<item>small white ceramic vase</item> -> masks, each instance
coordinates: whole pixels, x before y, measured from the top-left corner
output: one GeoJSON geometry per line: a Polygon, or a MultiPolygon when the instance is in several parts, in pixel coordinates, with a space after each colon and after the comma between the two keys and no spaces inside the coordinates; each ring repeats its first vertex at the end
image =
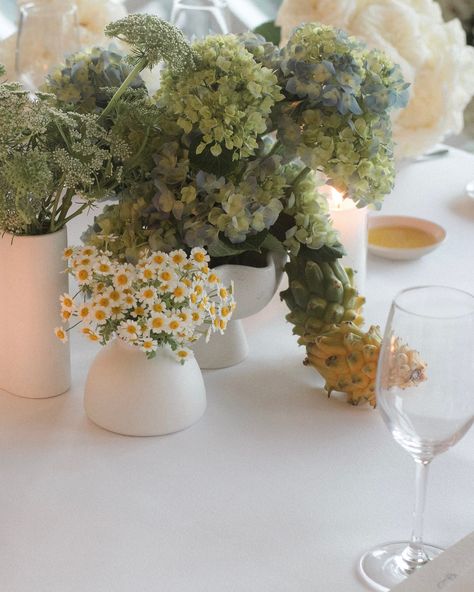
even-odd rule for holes
{"type": "Polygon", "coordinates": [[[191,358],[181,365],[168,350],[159,349],[155,358],[149,359],[138,349],[117,338],[112,341],[99,352],[90,369],[86,383],[84,405],[87,416],[96,424],[110,431],[129,436],[158,436],[182,430],[196,422],[203,414],[206,408],[206,394],[202,374],[195,359],[191,358]]]}
{"type": "Polygon", "coordinates": [[[69,345],[61,343],[54,334],[54,328],[61,324],[59,296],[68,290],[68,278],[62,254],[67,244],[66,228],[54,233],[34,236],[13,236],[6,233],[0,236],[0,388],[15,395],[32,398],[45,398],[60,395],[70,388],[70,356],[69,345]]]}
{"type": "Polygon", "coordinates": [[[270,251],[267,256],[267,265],[263,268],[259,268],[240,265],[225,265],[216,267],[215,271],[226,286],[234,281],[235,296],[237,307],[223,335],[216,333],[210,337],[210,341],[206,343],[203,336],[193,347],[194,353],[201,369],[217,369],[232,366],[241,362],[248,356],[249,347],[241,319],[257,314],[270,302],[280,285],[286,260],[286,255],[270,251]]]}

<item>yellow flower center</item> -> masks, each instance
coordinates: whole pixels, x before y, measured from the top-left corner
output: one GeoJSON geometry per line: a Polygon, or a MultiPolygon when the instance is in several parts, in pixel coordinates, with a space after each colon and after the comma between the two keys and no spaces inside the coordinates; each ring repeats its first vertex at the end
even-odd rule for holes
{"type": "MultiPolygon", "coordinates": [[[[89,307],[85,306],[80,308],[79,314],[81,318],[84,318],[88,316],[90,311],[89,307]]],[[[86,329],[82,332],[89,331],[91,331],[88,329],[86,329]]]]}
{"type": "Polygon", "coordinates": [[[221,311],[221,315],[224,317],[227,317],[230,313],[230,311],[228,307],[222,307],[221,311]]]}
{"type": "Polygon", "coordinates": [[[160,276],[163,281],[167,282],[171,280],[171,273],[167,271],[163,271],[160,276]]]}
{"type": "Polygon", "coordinates": [[[149,299],[154,297],[154,291],[150,288],[148,289],[146,289],[143,293],[144,298],[149,299]]]}
{"type": "Polygon", "coordinates": [[[159,313],[163,312],[164,308],[162,303],[161,302],[159,303],[155,303],[153,306],[153,311],[159,313]]]}
{"type": "Polygon", "coordinates": [[[194,254],[194,260],[199,263],[201,263],[205,261],[205,254],[202,252],[198,252],[194,254]]]}
{"type": "Polygon", "coordinates": [[[66,307],[73,307],[73,303],[72,299],[68,298],[64,298],[63,301],[63,305],[66,307]]]}
{"type": "Polygon", "coordinates": [[[180,323],[176,320],[172,320],[169,324],[170,329],[174,331],[178,329],[180,325],[180,323]]]}
{"type": "Polygon", "coordinates": [[[87,270],[83,269],[78,272],[78,279],[82,281],[84,281],[88,279],[89,277],[89,273],[87,270]]]}
{"type": "Polygon", "coordinates": [[[99,299],[99,305],[105,308],[106,308],[109,306],[110,302],[109,298],[105,297],[103,297],[99,299]]]}
{"type": "Polygon", "coordinates": [[[137,306],[134,311],[134,313],[138,316],[143,316],[145,313],[145,309],[143,307],[137,306]]]}
{"type": "Polygon", "coordinates": [[[187,351],[183,350],[179,350],[177,353],[178,357],[181,357],[179,358],[184,359],[188,357],[189,353],[187,351]]]}
{"type": "Polygon", "coordinates": [[[172,256],[172,261],[177,265],[181,264],[185,259],[185,257],[181,254],[176,254],[172,256]]]}
{"type": "Polygon", "coordinates": [[[158,317],[157,317],[152,320],[152,328],[155,329],[160,329],[163,327],[164,321],[162,318],[158,317]]]}
{"type": "Polygon", "coordinates": [[[105,263],[101,263],[99,266],[99,272],[104,273],[106,273],[110,271],[110,267],[109,265],[105,263]]]}
{"type": "Polygon", "coordinates": [[[133,325],[128,325],[126,330],[127,330],[128,333],[132,335],[136,334],[136,327],[133,325]]]}
{"type": "Polygon", "coordinates": [[[112,301],[116,302],[119,301],[121,296],[119,291],[114,290],[110,292],[109,297],[112,301]]]}
{"type": "Polygon", "coordinates": [[[183,296],[184,295],[184,291],[182,287],[178,286],[179,287],[176,287],[173,293],[174,297],[179,298],[183,296]]]}
{"type": "Polygon", "coordinates": [[[223,299],[227,298],[228,293],[227,292],[226,288],[220,288],[219,293],[220,297],[223,299]]]}
{"type": "Polygon", "coordinates": [[[105,319],[106,318],[106,314],[105,311],[101,310],[96,310],[95,313],[95,318],[100,321],[105,319]]]}
{"type": "Polygon", "coordinates": [[[128,276],[125,274],[119,274],[117,277],[117,283],[120,285],[127,285],[128,283],[128,276]]]}
{"type": "Polygon", "coordinates": [[[148,280],[153,278],[153,272],[151,269],[147,268],[143,270],[143,277],[148,280]]]}
{"type": "Polygon", "coordinates": [[[153,258],[154,263],[158,264],[159,265],[163,263],[164,261],[164,256],[160,254],[156,254],[153,258]]]}

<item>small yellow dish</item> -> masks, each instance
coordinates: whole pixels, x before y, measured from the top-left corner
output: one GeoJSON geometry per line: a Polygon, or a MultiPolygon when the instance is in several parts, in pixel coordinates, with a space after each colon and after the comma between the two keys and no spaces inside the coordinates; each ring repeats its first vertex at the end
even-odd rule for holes
{"type": "Polygon", "coordinates": [[[397,260],[417,259],[436,249],[446,237],[446,231],[439,225],[427,220],[408,216],[382,216],[374,215],[369,218],[368,247],[370,252],[381,257],[397,260]]]}

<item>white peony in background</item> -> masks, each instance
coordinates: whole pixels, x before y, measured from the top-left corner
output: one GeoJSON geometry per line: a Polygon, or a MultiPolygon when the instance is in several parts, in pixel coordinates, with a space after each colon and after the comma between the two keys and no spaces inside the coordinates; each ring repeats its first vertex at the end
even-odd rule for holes
{"type": "MultiPolygon", "coordinates": [[[[86,47],[96,45],[107,45],[111,42],[105,38],[103,32],[106,25],[112,21],[126,16],[127,11],[123,4],[123,0],[76,0],[80,40],[81,47],[86,47]]],[[[10,80],[14,78],[15,72],[15,55],[17,36],[15,33],[0,42],[0,63],[4,65],[10,80]]],[[[42,31],[41,34],[46,35],[55,35],[56,31],[42,31]]],[[[52,0],[36,0],[37,4],[43,3],[46,4],[52,0]]],[[[18,5],[25,4],[30,0],[17,0],[18,5]]]]}
{"type": "Polygon", "coordinates": [[[406,80],[411,83],[411,96],[408,107],[394,115],[394,136],[397,144],[396,151],[398,158],[418,156],[451,133],[460,133],[463,128],[463,112],[474,93],[474,48],[466,45],[465,33],[459,21],[444,22],[439,5],[433,0],[284,0],[277,17],[277,23],[282,29],[282,42],[286,41],[293,28],[302,22],[315,21],[335,26],[364,40],[368,45],[385,51],[392,60],[401,66],[406,80]]]}

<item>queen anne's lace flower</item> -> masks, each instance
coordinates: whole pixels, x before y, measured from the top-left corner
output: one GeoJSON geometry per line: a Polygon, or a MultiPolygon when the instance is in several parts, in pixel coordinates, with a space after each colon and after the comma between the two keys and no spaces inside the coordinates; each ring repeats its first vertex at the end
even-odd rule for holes
{"type": "Polygon", "coordinates": [[[276,21],[282,28],[283,41],[287,39],[293,27],[299,23],[313,21],[339,27],[364,40],[370,46],[383,50],[393,61],[401,66],[405,79],[411,83],[411,98],[407,108],[393,114],[396,154],[400,157],[416,156],[450,133],[459,133],[463,126],[463,111],[474,92],[474,48],[466,47],[465,36],[459,21],[443,22],[439,5],[433,0],[337,0],[311,0],[284,0],[276,21]]]}

